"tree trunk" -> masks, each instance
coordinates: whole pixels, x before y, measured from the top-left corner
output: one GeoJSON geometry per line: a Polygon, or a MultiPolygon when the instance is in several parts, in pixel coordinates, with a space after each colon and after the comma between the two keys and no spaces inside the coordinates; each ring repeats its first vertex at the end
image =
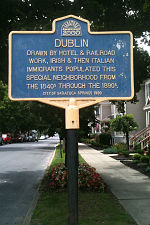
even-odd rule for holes
{"type": "Polygon", "coordinates": [[[129,132],[126,132],[126,140],[127,148],[129,151],[129,132]]]}
{"type": "Polygon", "coordinates": [[[67,148],[67,137],[65,137],[65,166],[68,167],[67,162],[67,156],[68,158],[67,153],[68,149],[67,148]]]}

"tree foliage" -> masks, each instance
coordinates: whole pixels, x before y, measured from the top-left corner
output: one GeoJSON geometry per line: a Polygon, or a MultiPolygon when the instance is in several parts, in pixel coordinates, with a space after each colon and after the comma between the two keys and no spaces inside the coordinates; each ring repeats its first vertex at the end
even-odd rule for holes
{"type": "Polygon", "coordinates": [[[6,84],[5,86],[1,81],[0,84],[0,126],[0,131],[7,132],[23,131],[32,129],[32,127],[34,123],[34,117],[30,112],[30,104],[27,102],[13,102],[8,98],[7,89],[8,89],[6,84]]]}
{"type": "MultiPolygon", "coordinates": [[[[55,132],[59,133],[59,134],[62,139],[65,135],[65,110],[61,109],[38,102],[13,101],[8,98],[8,89],[7,85],[0,81],[0,131],[13,133],[18,132],[25,132],[31,130],[36,129],[40,131],[40,133],[49,134],[49,136],[54,136],[55,132]]],[[[90,131],[89,125],[88,127],[89,122],[93,123],[94,127],[95,120],[95,116],[93,106],[85,109],[81,110],[80,117],[80,135],[86,137],[90,131]]]]}
{"type": "MultiPolygon", "coordinates": [[[[134,36],[134,60],[135,82],[135,90],[139,92],[140,85],[145,79],[149,78],[150,72],[149,74],[150,57],[146,52],[138,48],[137,45],[136,38],[142,37],[142,41],[147,44],[147,37],[150,31],[149,20],[150,22],[150,1],[148,0],[92,0],[76,0],[72,1],[66,0],[10,0],[0,1],[0,58],[0,80],[7,84],[8,64],[8,35],[11,30],[52,30],[52,21],[57,18],[71,14],[82,17],[90,21],[92,31],[103,31],[130,30],[134,36]]],[[[56,128],[63,133],[62,127],[64,126],[64,111],[38,103],[18,102],[11,102],[7,97],[3,98],[7,87],[0,84],[0,110],[1,116],[6,115],[5,120],[5,124],[11,117],[11,126],[16,129],[26,129],[25,126],[30,128],[31,124],[40,124],[39,127],[40,130],[48,129],[48,133],[53,133],[54,128],[56,128]],[[24,120],[26,124],[20,124],[24,120]],[[12,110],[12,114],[8,111],[12,110]],[[15,125],[15,120],[18,123],[15,125]],[[49,124],[48,128],[46,124],[49,124]]],[[[83,116],[81,111],[81,117],[85,119],[84,123],[81,118],[81,127],[85,126],[88,130],[87,124],[90,120],[90,110],[85,109],[85,116],[83,116]]],[[[4,123],[1,118],[0,124],[1,128],[4,127],[4,123]]]]}
{"type": "Polygon", "coordinates": [[[81,109],[80,112],[80,123],[79,138],[82,137],[87,138],[88,136],[91,132],[92,127],[95,127],[97,121],[95,115],[94,110],[94,106],[90,106],[92,107],[88,107],[84,109],[81,109]],[[90,126],[88,125],[91,124],[90,126]]]}
{"type": "Polygon", "coordinates": [[[42,104],[42,103],[35,102],[15,101],[11,101],[8,97],[8,87],[0,81],[0,131],[5,132],[15,133],[16,132],[25,132],[30,130],[37,129],[42,133],[45,133],[51,135],[49,136],[53,136],[55,132],[56,132],[58,128],[64,127],[64,111],[60,109],[42,104]]]}
{"type": "MultiPolygon", "coordinates": [[[[143,42],[148,42],[147,36],[149,35],[150,29],[149,23],[150,19],[150,1],[148,0],[139,1],[133,0],[92,0],[76,0],[72,1],[66,0],[43,0],[45,1],[37,0],[6,0],[4,1],[0,1],[0,7],[1,11],[0,16],[0,31],[1,35],[0,42],[0,72],[1,70],[0,77],[3,81],[7,82],[7,60],[8,44],[7,46],[8,36],[9,32],[13,30],[51,30],[52,21],[57,18],[70,14],[80,16],[90,21],[91,25],[91,30],[96,31],[104,31],[129,30],[133,32],[134,38],[134,44],[136,47],[136,38],[142,37],[143,42]]],[[[136,48],[134,52],[135,70],[135,86],[138,92],[139,86],[139,82],[143,81],[147,75],[143,70],[145,71],[147,67],[145,60],[148,56],[141,51],[136,48]],[[144,74],[141,76],[137,75],[137,73],[144,74]]]]}
{"type": "Polygon", "coordinates": [[[149,54],[145,51],[139,48],[135,47],[134,50],[134,66],[135,82],[135,89],[137,93],[140,89],[140,85],[144,82],[142,81],[145,80],[149,78],[150,78],[150,58],[149,54]]]}
{"type": "Polygon", "coordinates": [[[134,118],[132,114],[127,114],[129,115],[122,115],[124,116],[117,115],[116,118],[111,120],[110,123],[110,129],[113,131],[119,132],[123,132],[124,133],[126,137],[126,142],[129,150],[129,133],[132,131],[136,130],[138,128],[138,124],[134,121],[134,118]]]}

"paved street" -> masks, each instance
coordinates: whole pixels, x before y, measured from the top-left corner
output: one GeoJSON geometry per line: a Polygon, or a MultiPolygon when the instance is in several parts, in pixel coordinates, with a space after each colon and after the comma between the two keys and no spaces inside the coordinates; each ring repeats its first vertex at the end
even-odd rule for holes
{"type": "Polygon", "coordinates": [[[37,143],[20,143],[0,146],[0,225],[21,225],[23,222],[28,211],[32,204],[33,200],[37,194],[37,190],[39,183],[50,160],[53,154],[55,147],[59,140],[56,138],[50,138],[52,139],[42,140],[37,143]]]}

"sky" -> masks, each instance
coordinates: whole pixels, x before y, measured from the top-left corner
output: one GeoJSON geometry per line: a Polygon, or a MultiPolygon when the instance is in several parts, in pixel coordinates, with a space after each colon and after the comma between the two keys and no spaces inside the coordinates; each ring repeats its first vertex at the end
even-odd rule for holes
{"type": "MultiPolygon", "coordinates": [[[[143,48],[144,50],[148,51],[149,55],[150,55],[150,46],[146,45],[148,44],[141,43],[141,39],[139,39],[141,38],[137,39],[139,47],[143,48]]],[[[150,44],[150,35],[148,32],[147,36],[147,40],[150,44]]]]}

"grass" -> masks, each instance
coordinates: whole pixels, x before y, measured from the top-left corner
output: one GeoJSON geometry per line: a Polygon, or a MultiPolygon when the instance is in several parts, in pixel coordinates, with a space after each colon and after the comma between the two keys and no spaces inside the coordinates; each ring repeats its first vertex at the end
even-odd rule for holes
{"type": "Polygon", "coordinates": [[[59,163],[64,163],[65,159],[65,155],[62,151],[62,157],[61,159],[60,149],[57,147],[54,158],[50,166],[51,169],[52,167],[57,165],[59,163]]]}
{"type": "MultiPolygon", "coordinates": [[[[62,152],[62,157],[61,159],[60,153],[60,149],[57,147],[56,151],[55,156],[50,166],[50,170],[53,166],[55,166],[59,163],[64,163],[65,159],[65,153],[62,152]]],[[[85,160],[80,156],[82,155],[79,155],[79,159],[80,163],[85,163],[85,160]]]]}
{"type": "MultiPolygon", "coordinates": [[[[133,220],[126,212],[115,197],[114,197],[112,193],[108,191],[104,193],[90,192],[79,192],[79,199],[78,203],[79,211],[79,225],[137,225],[133,220]]],[[[67,190],[62,192],[41,192],[37,205],[34,211],[30,225],[67,225],[67,211],[68,213],[67,204],[67,190]]],[[[64,162],[64,153],[62,160],[60,157],[60,153],[58,148],[51,166],[55,166],[57,163],[64,162]]],[[[79,156],[80,163],[85,162],[83,158],[79,156]]]]}

